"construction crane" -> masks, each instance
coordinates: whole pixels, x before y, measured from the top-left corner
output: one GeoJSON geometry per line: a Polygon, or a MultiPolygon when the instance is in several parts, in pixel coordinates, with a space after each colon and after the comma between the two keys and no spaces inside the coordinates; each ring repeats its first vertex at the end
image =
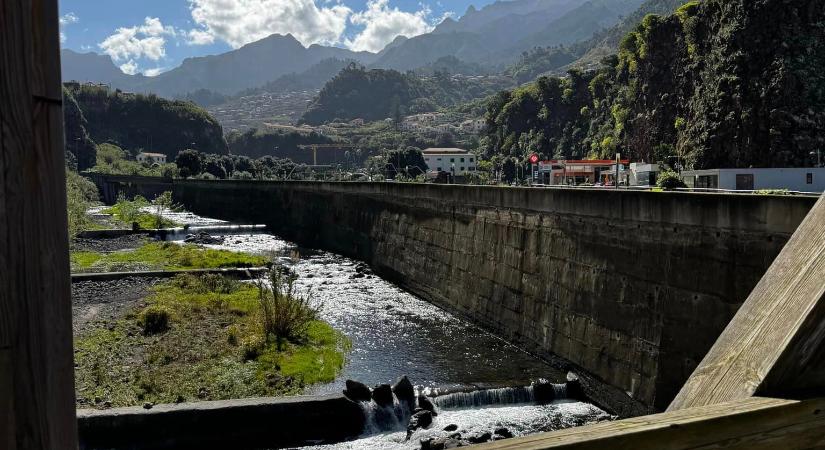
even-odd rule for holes
{"type": "Polygon", "coordinates": [[[308,149],[312,150],[313,156],[313,165],[317,167],[317,152],[320,148],[321,150],[327,149],[331,150],[332,149],[355,148],[355,145],[345,144],[309,144],[305,145],[299,145],[298,148],[304,150],[308,149]]]}

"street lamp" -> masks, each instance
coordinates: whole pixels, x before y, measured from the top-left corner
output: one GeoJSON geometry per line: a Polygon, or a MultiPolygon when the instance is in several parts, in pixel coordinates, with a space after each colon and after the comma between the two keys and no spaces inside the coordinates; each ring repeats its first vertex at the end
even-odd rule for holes
{"type": "Polygon", "coordinates": [[[811,151],[809,155],[814,156],[814,154],[816,154],[817,160],[817,167],[822,167],[821,156],[821,149],[817,149],[816,152],[811,151]]]}

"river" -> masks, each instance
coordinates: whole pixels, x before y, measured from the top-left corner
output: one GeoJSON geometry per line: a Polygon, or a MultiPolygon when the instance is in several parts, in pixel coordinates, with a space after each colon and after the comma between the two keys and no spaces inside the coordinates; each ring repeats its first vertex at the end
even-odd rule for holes
{"type": "MultiPolygon", "coordinates": [[[[556,382],[564,381],[566,375],[545,362],[494,336],[456,316],[409,293],[370,272],[366,265],[333,253],[301,248],[274,235],[263,232],[213,228],[218,224],[189,215],[185,221],[205,225],[210,230],[225,237],[224,243],[207,247],[269,255],[292,270],[298,277],[296,284],[301,291],[311,289],[313,296],[323,302],[320,317],[352,339],[352,350],[340,375],[331,383],[309,387],[307,394],[341,393],[346,379],[354,379],[369,385],[394,382],[399,376],[407,375],[419,391],[429,393],[467,391],[529,385],[531,381],[541,378],[556,382]]],[[[475,406],[466,406],[460,401],[449,401],[440,406],[441,412],[429,429],[419,431],[406,442],[405,423],[389,427],[385,424],[368,429],[360,440],[322,448],[419,448],[418,440],[450,434],[441,430],[448,425],[456,425],[460,433],[478,434],[504,426],[516,436],[557,429],[610,418],[603,411],[587,403],[562,401],[546,405],[537,405],[521,398],[512,398],[507,389],[498,389],[475,406]]],[[[172,239],[183,239],[183,234],[172,239]]]]}

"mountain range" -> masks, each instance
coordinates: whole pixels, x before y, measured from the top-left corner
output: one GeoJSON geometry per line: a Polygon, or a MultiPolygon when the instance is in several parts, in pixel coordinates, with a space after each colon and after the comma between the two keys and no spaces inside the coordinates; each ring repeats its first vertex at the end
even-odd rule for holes
{"type": "Polygon", "coordinates": [[[105,83],[125,91],[153,93],[170,98],[203,89],[231,96],[243,90],[257,88],[286,75],[298,75],[325,60],[334,59],[357,62],[368,67],[393,69],[402,71],[418,69],[450,55],[464,62],[500,69],[513,62],[524,51],[537,46],[552,46],[577,42],[615,24],[638,8],[643,0],[500,0],[481,9],[470,7],[459,20],[446,19],[431,32],[411,38],[399,37],[377,53],[355,52],[344,48],[316,45],[305,47],[291,35],[276,34],[223,54],[185,59],[180,66],[153,77],[124,74],[108,56],[94,53],[80,53],[67,49],[62,50],[63,79],[105,83]]]}

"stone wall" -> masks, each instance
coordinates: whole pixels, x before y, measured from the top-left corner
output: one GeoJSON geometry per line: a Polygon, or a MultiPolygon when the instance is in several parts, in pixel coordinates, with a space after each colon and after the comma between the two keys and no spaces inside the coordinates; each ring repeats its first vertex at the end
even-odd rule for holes
{"type": "Polygon", "coordinates": [[[550,359],[560,357],[627,393],[648,409],[664,409],[721,332],[816,200],[811,197],[801,197],[459,186],[388,183],[334,183],[230,181],[174,181],[175,199],[197,213],[225,219],[267,224],[284,237],[308,246],[326,249],[369,262],[380,273],[433,303],[467,318],[527,350],[550,359]]]}

